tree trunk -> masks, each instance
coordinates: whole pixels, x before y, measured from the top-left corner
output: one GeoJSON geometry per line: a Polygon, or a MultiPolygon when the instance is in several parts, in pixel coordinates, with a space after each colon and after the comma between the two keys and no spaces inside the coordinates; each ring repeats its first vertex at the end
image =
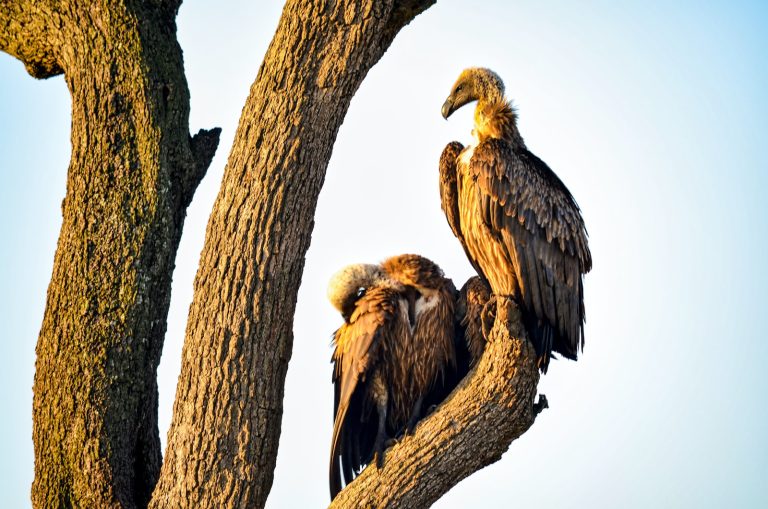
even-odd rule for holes
{"type": "Polygon", "coordinates": [[[292,325],[296,299],[313,225],[315,208],[336,135],[353,95],[370,68],[378,61],[402,26],[435,1],[354,0],[330,1],[289,0],[245,105],[219,193],[210,218],[191,305],[169,439],[160,480],[150,505],[154,507],[263,507],[271,487],[280,433],[285,376],[292,347],[292,325]]]}
{"type": "Polygon", "coordinates": [[[533,346],[526,338],[519,311],[512,301],[501,297],[497,299],[497,317],[481,360],[446,401],[429,417],[418,424],[413,435],[406,437],[386,452],[383,469],[369,466],[333,500],[330,509],[389,508],[427,508],[461,480],[480,469],[499,460],[512,442],[530,428],[536,416],[547,405],[544,397],[534,404],[539,375],[533,346]]]}
{"type": "Polygon", "coordinates": [[[97,1],[68,3],[29,1],[3,2],[0,8],[0,48],[23,61],[30,74],[43,79],[63,72],[72,97],[72,150],[66,196],[62,206],[63,221],[38,344],[33,405],[33,439],[35,450],[35,477],[31,491],[34,507],[145,507],[158,477],[161,459],[157,420],[156,373],[165,333],[172,272],[187,206],[218,145],[218,129],[188,137],[189,96],[174,21],[179,3],[97,1]]]}

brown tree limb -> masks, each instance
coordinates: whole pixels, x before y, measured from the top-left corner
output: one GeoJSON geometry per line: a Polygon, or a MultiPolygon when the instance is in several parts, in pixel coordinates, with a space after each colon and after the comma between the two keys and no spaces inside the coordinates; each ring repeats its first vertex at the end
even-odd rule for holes
{"type": "Polygon", "coordinates": [[[72,99],[72,149],[61,228],[37,351],[33,404],[33,439],[35,451],[35,478],[31,489],[34,507],[146,507],[160,471],[161,456],[157,419],[157,370],[165,332],[174,262],[188,203],[210,160],[218,140],[217,131],[189,140],[189,98],[180,49],[176,40],[175,7],[162,3],[97,0],[88,2],[5,1],[0,7],[3,48],[23,60],[32,74],[40,77],[63,71],[72,99]]]}
{"type": "Polygon", "coordinates": [[[179,176],[179,193],[181,201],[181,205],[185,208],[190,204],[195,191],[202,179],[205,175],[218,147],[221,131],[220,127],[209,130],[201,129],[195,135],[190,138],[190,147],[193,158],[193,163],[188,167],[188,171],[179,176]]]}
{"type": "Polygon", "coordinates": [[[289,0],[244,108],[218,196],[210,217],[190,311],[165,461],[150,507],[191,508],[263,507],[271,487],[280,433],[285,377],[292,346],[292,326],[297,294],[312,231],[315,209],[336,135],[353,95],[370,68],[377,62],[401,27],[435,0],[401,2],[390,0],[352,0],[330,1],[289,0]]]}
{"type": "Polygon", "coordinates": [[[330,509],[389,508],[427,508],[460,481],[478,470],[499,460],[511,443],[529,429],[538,413],[545,407],[546,400],[543,396],[534,404],[539,375],[533,346],[526,338],[519,311],[512,301],[497,297],[497,318],[484,353],[479,363],[452,394],[433,414],[417,425],[413,435],[406,437],[386,451],[384,467],[380,470],[374,465],[368,467],[333,500],[330,509]]]}
{"type": "Polygon", "coordinates": [[[59,62],[58,39],[59,29],[62,21],[56,12],[51,9],[47,2],[28,0],[2,0],[0,4],[0,50],[5,52],[22,61],[30,75],[36,78],[45,78],[61,74],[63,70],[59,62]]]}

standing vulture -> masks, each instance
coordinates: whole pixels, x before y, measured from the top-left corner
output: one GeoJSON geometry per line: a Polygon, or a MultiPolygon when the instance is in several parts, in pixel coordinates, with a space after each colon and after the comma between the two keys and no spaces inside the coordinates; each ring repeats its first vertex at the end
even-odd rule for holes
{"type": "Polygon", "coordinates": [[[383,466],[385,441],[412,429],[423,414],[424,403],[435,404],[450,391],[449,385],[454,379],[456,356],[454,343],[456,291],[452,283],[432,261],[417,255],[401,255],[386,260],[380,265],[357,264],[346,267],[332,277],[328,290],[328,299],[344,317],[344,322],[334,335],[334,422],[329,471],[330,492],[332,500],[342,488],[341,474],[347,485],[376,454],[377,467],[383,466]]]}
{"type": "Polygon", "coordinates": [[[442,108],[442,116],[447,119],[456,109],[477,100],[474,116],[473,143],[466,147],[457,142],[450,143],[444,150],[440,160],[441,204],[451,228],[461,243],[471,263],[488,284],[495,295],[511,296],[521,308],[526,328],[537,352],[539,368],[546,373],[552,351],[574,360],[584,343],[584,313],[582,276],[590,270],[592,264],[585,227],[576,201],[557,175],[540,159],[528,150],[518,130],[516,113],[504,95],[504,84],[492,70],[481,68],[470,68],[461,72],[442,108]]]}

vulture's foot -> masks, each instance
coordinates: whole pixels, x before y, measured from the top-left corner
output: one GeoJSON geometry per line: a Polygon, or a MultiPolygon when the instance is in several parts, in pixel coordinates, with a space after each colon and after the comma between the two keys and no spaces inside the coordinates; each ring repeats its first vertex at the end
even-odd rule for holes
{"type": "Polygon", "coordinates": [[[380,433],[376,437],[374,445],[374,449],[376,457],[376,462],[375,462],[377,469],[383,468],[384,463],[385,449],[386,449],[388,440],[386,434],[380,433]]]}
{"type": "Polygon", "coordinates": [[[412,434],[415,428],[421,417],[421,410],[423,399],[422,397],[419,397],[415,404],[409,420],[406,426],[405,433],[406,436],[412,434]]]}
{"type": "Polygon", "coordinates": [[[495,321],[496,315],[497,302],[496,295],[492,294],[489,299],[485,304],[481,312],[481,324],[483,336],[486,342],[488,341],[492,327],[495,321]]]}

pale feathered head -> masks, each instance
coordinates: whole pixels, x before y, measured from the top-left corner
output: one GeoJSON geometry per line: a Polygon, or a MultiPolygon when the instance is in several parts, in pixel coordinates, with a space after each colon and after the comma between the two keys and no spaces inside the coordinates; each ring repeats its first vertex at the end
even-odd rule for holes
{"type": "Polygon", "coordinates": [[[445,101],[442,107],[442,116],[447,119],[454,111],[467,104],[474,101],[502,101],[504,98],[504,84],[500,77],[490,69],[473,67],[465,69],[460,75],[454,84],[448,97],[445,101]]]}
{"type": "Polygon", "coordinates": [[[345,267],[334,274],[330,280],[327,291],[327,296],[332,305],[340,312],[347,322],[355,308],[356,301],[361,298],[369,288],[386,278],[386,274],[379,265],[369,264],[353,264],[345,267]]]}

